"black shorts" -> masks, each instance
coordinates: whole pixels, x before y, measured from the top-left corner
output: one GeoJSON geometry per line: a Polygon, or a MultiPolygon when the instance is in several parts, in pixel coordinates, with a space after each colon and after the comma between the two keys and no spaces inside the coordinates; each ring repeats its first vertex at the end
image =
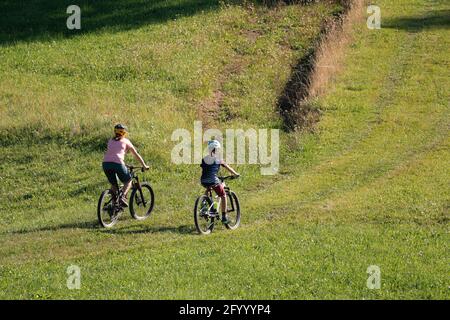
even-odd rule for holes
{"type": "Polygon", "coordinates": [[[132,179],[131,175],[129,171],[125,165],[113,162],[103,162],[102,166],[104,172],[107,177],[109,182],[113,185],[117,186],[117,176],[122,183],[126,183],[130,181],[132,179]]]}

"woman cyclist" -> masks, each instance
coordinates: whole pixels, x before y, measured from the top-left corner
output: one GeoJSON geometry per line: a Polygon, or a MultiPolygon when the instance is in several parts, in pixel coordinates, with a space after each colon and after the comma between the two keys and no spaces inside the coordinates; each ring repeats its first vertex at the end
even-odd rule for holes
{"type": "Polygon", "coordinates": [[[119,200],[119,206],[128,207],[127,194],[131,186],[131,182],[132,178],[130,173],[124,163],[125,154],[131,151],[134,156],[141,164],[145,170],[149,169],[140,155],[136,150],[132,143],[125,137],[128,132],[127,128],[121,124],[117,124],[114,128],[114,132],[115,136],[108,141],[107,151],[104,156],[102,168],[110,183],[114,201],[117,200],[118,191],[117,176],[123,184],[122,192],[122,196],[119,200]]]}

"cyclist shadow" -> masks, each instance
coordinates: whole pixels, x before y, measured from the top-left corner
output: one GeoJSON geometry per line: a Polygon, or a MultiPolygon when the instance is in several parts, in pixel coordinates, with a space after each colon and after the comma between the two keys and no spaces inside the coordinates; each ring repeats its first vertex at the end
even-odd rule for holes
{"type": "Polygon", "coordinates": [[[138,226],[134,225],[133,226],[129,226],[118,229],[102,229],[101,231],[105,233],[114,234],[134,234],[157,233],[166,233],[187,234],[195,234],[195,228],[189,225],[173,226],[152,226],[142,225],[138,226]]]}

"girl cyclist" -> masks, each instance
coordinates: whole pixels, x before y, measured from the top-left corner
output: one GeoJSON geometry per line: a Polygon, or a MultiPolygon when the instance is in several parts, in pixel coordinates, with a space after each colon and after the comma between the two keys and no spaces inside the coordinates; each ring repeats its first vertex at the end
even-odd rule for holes
{"type": "Polygon", "coordinates": [[[226,164],[223,160],[218,158],[217,152],[221,147],[220,142],[216,140],[209,140],[208,143],[208,150],[209,154],[202,159],[201,168],[202,168],[201,183],[205,188],[212,188],[221,199],[222,222],[225,224],[230,223],[226,214],[227,210],[227,199],[223,184],[218,177],[218,172],[221,166],[225,167],[229,172],[236,176],[240,175],[232,168],[226,164]]]}
{"type": "Polygon", "coordinates": [[[117,124],[114,128],[114,132],[115,136],[108,141],[107,151],[104,156],[102,168],[110,183],[114,201],[116,201],[119,189],[118,187],[116,175],[124,185],[122,189],[122,196],[119,200],[119,204],[124,207],[128,207],[127,194],[131,186],[131,182],[132,178],[130,173],[124,163],[125,154],[131,151],[134,156],[141,164],[145,170],[149,169],[140,155],[136,150],[132,143],[125,137],[128,132],[126,127],[121,124],[117,124]]]}

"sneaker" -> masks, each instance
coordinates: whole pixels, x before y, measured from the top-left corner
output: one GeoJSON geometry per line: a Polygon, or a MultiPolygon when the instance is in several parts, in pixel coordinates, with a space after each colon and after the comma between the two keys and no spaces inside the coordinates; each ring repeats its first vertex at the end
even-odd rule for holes
{"type": "Polygon", "coordinates": [[[223,224],[229,224],[230,222],[230,221],[226,215],[227,214],[222,214],[222,218],[221,220],[223,224]]]}
{"type": "Polygon", "coordinates": [[[123,207],[127,207],[129,206],[127,200],[127,198],[125,197],[121,197],[119,201],[119,204],[123,207]]]}

